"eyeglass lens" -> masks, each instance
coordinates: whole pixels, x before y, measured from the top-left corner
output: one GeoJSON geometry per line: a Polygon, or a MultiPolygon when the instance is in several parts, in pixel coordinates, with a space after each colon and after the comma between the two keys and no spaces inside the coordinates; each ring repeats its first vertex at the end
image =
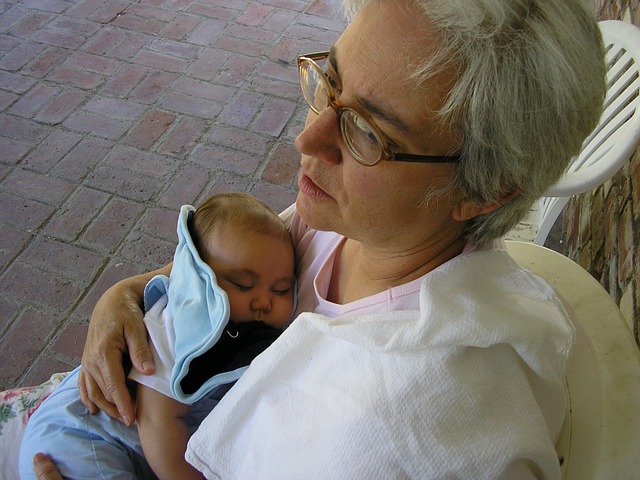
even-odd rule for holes
{"type": "MultiPolygon", "coordinates": [[[[340,122],[341,132],[347,145],[356,159],[361,163],[370,165],[378,161],[382,153],[378,138],[366,120],[349,108],[341,108],[340,122]]],[[[330,86],[324,72],[306,59],[301,66],[301,74],[303,94],[308,104],[316,113],[320,113],[330,105],[329,92],[330,86]]]]}

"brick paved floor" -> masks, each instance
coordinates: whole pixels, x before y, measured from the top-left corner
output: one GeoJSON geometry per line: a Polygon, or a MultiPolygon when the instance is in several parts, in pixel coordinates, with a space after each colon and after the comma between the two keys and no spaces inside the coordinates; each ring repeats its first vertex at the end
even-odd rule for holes
{"type": "Polygon", "coordinates": [[[67,371],[79,363],[90,312],[100,293],[120,278],[155,268],[172,258],[177,210],[183,203],[196,203],[212,192],[233,190],[251,192],[278,210],[293,202],[299,157],[292,144],[306,113],[298,88],[295,55],[301,52],[316,51],[331,44],[345,25],[338,0],[4,0],[0,0],[0,389],[39,383],[55,371],[67,371]]]}

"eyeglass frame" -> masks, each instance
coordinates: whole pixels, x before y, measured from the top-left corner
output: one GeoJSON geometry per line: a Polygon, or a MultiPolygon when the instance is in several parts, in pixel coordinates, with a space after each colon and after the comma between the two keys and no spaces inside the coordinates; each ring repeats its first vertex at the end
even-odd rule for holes
{"type": "Polygon", "coordinates": [[[365,166],[374,166],[382,160],[418,163],[459,163],[461,156],[444,156],[424,155],[396,152],[392,152],[384,135],[366,112],[360,113],[350,107],[346,107],[336,100],[335,93],[323,69],[315,61],[326,59],[330,55],[330,51],[324,51],[298,55],[297,62],[300,86],[305,100],[312,111],[318,115],[327,108],[320,111],[307,98],[304,91],[309,89],[303,85],[303,78],[302,71],[303,65],[306,61],[321,74],[328,97],[328,106],[336,112],[342,138],[349,151],[357,162],[365,166]],[[355,152],[349,141],[345,137],[345,132],[341,116],[345,110],[360,118],[366,123],[376,138],[381,152],[377,160],[372,163],[364,163],[361,155],[355,152]]]}

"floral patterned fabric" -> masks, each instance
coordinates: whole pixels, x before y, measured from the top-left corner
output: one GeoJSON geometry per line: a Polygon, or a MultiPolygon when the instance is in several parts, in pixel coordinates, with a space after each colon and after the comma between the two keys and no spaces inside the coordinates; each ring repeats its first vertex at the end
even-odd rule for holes
{"type": "Polygon", "coordinates": [[[49,396],[69,373],[55,373],[49,380],[42,384],[34,387],[24,387],[0,392],[0,479],[18,479],[17,465],[20,446],[28,420],[33,413],[45,399],[49,396]]]}

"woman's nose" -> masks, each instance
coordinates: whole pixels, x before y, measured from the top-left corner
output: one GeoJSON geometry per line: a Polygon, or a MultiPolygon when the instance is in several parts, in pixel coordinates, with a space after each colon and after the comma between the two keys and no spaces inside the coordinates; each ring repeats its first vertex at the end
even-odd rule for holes
{"type": "Polygon", "coordinates": [[[307,116],[304,129],[296,138],[295,145],[299,152],[305,155],[317,158],[328,163],[336,163],[340,162],[342,157],[341,148],[342,141],[341,136],[338,115],[334,109],[328,107],[319,114],[317,114],[310,110],[307,116]]]}

